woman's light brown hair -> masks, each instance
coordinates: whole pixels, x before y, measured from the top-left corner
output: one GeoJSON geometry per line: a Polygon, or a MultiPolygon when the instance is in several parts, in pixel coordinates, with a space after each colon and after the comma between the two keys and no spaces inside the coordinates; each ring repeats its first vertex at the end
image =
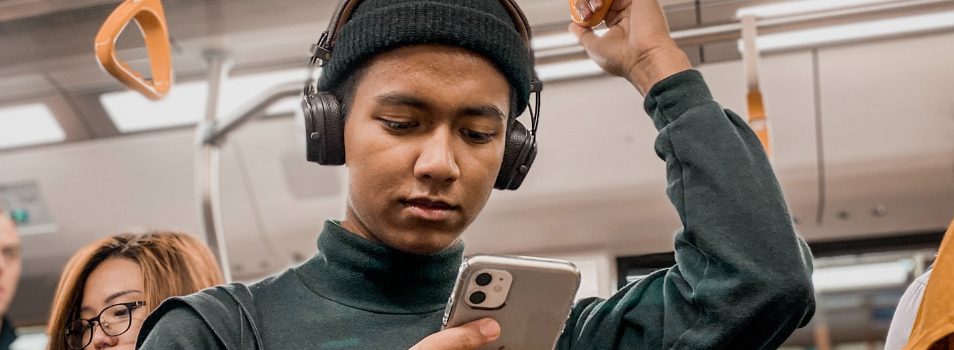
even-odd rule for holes
{"type": "Polygon", "coordinates": [[[223,283],[223,279],[217,263],[209,248],[191,235],[173,232],[155,232],[141,235],[123,234],[105,238],[84,247],[71,257],[66,265],[60,279],[51,310],[50,321],[47,330],[50,340],[48,350],[68,350],[64,330],[68,322],[78,317],[85,282],[92,271],[104,261],[113,258],[121,258],[128,259],[138,264],[143,273],[144,299],[146,308],[150,313],[165,299],[174,296],[187,295],[208,287],[223,283]]]}

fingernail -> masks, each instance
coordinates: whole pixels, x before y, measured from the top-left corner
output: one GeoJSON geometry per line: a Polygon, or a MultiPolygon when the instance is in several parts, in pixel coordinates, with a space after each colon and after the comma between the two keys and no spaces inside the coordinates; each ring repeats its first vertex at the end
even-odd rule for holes
{"type": "Polygon", "coordinates": [[[500,334],[501,330],[499,325],[496,321],[490,320],[485,320],[480,326],[480,331],[483,336],[488,339],[493,339],[497,338],[500,334]]]}
{"type": "Polygon", "coordinates": [[[590,9],[595,12],[596,11],[602,6],[602,0],[589,0],[590,9]]]}
{"type": "Polygon", "coordinates": [[[591,12],[584,1],[585,0],[580,0],[577,4],[577,10],[579,17],[583,20],[584,20],[588,19],[591,14],[591,12]]]}

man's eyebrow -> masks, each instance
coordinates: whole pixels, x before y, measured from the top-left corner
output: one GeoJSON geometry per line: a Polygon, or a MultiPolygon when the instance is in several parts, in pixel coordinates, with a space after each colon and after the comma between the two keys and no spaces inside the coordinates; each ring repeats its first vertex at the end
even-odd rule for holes
{"type": "Polygon", "coordinates": [[[424,100],[413,96],[398,92],[390,92],[380,95],[375,98],[378,102],[388,104],[406,106],[421,109],[428,109],[428,104],[424,100]]]}
{"type": "Polygon", "coordinates": [[[466,116],[487,116],[496,117],[500,119],[506,119],[505,115],[497,106],[491,105],[479,105],[477,106],[471,106],[465,107],[461,109],[460,114],[466,116]]]}
{"type": "Polygon", "coordinates": [[[119,297],[133,293],[142,293],[141,291],[135,290],[124,290],[112,294],[108,296],[108,297],[104,299],[104,303],[108,305],[109,304],[114,300],[119,297]]]}
{"type": "MultiPolygon", "coordinates": [[[[429,109],[429,104],[422,99],[414,96],[398,92],[390,92],[378,96],[375,98],[378,102],[386,104],[405,106],[423,110],[429,109]]],[[[468,116],[472,117],[489,116],[505,119],[505,115],[497,106],[486,104],[482,105],[467,106],[462,108],[458,111],[458,115],[468,116]]]]}

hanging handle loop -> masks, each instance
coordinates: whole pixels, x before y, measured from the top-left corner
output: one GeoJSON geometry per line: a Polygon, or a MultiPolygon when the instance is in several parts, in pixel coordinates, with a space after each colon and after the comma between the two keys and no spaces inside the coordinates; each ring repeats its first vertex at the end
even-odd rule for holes
{"type": "Polygon", "coordinates": [[[172,74],[171,53],[168,32],[163,8],[159,0],[126,0],[113,11],[100,29],[95,39],[95,46],[96,58],[104,70],[128,87],[153,100],[159,100],[167,94],[172,84],[172,74]],[[126,62],[119,59],[116,53],[116,42],[120,34],[134,18],[140,28],[144,38],[151,66],[152,79],[147,79],[140,73],[132,69],[126,62]]]}
{"type": "Polygon", "coordinates": [[[603,21],[607,13],[612,6],[613,0],[569,0],[569,6],[572,20],[579,25],[590,28],[597,26],[603,21]]]}
{"type": "Polygon", "coordinates": [[[767,155],[772,156],[771,130],[769,120],[766,111],[765,103],[763,95],[760,89],[759,71],[760,59],[760,54],[756,45],[757,31],[757,22],[754,16],[749,15],[740,18],[742,27],[743,60],[746,70],[746,77],[748,90],[746,98],[748,113],[748,122],[750,127],[758,137],[767,155]]]}

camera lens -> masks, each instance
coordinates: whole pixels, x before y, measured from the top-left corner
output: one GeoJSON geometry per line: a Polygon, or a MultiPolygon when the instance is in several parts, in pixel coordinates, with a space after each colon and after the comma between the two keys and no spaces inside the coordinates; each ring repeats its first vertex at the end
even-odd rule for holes
{"type": "Polygon", "coordinates": [[[484,292],[478,291],[473,293],[469,296],[469,301],[473,304],[479,304],[485,301],[486,299],[486,295],[484,292]]]}
{"type": "Polygon", "coordinates": [[[475,281],[478,286],[485,286],[489,284],[492,280],[492,278],[491,274],[484,272],[486,273],[482,273],[477,276],[475,281]]]}

